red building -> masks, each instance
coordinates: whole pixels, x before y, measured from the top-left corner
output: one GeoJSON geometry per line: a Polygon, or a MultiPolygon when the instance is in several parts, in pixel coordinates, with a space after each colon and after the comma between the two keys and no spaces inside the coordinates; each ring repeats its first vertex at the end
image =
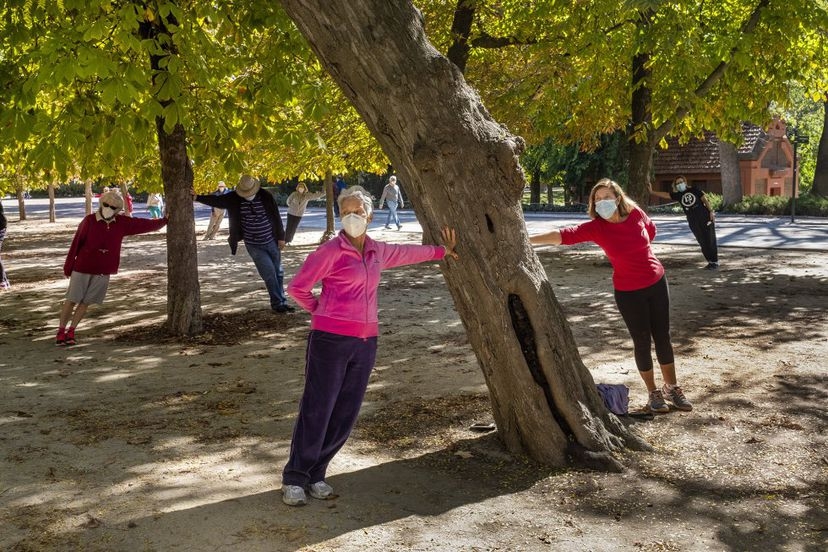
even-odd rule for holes
{"type": "MultiPolygon", "coordinates": [[[[775,118],[767,131],[747,122],[742,125],[744,141],[737,151],[743,195],[776,195],[791,196],[793,188],[793,148],[786,135],[786,124],[775,118]]],[[[670,191],[673,180],[683,174],[692,185],[705,191],[718,194],[722,193],[718,139],[712,132],[705,132],[703,140],[694,139],[685,145],[679,145],[677,139],[667,138],[668,148],[657,150],[654,159],[654,179],[653,188],[660,191],[670,191]]]]}

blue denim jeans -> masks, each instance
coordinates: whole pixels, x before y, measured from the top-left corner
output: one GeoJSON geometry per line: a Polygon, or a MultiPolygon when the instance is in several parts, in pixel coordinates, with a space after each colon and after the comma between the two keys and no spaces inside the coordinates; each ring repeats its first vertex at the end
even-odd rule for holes
{"type": "Polygon", "coordinates": [[[400,224],[398,214],[397,215],[398,202],[389,200],[385,202],[388,210],[387,219],[385,225],[386,227],[390,226],[392,219],[399,228],[400,224]]]}
{"type": "Polygon", "coordinates": [[[271,308],[275,308],[281,305],[285,305],[287,301],[284,290],[284,272],[281,262],[281,253],[275,240],[263,245],[245,244],[246,248],[256,267],[258,272],[265,284],[270,297],[271,308]]]}

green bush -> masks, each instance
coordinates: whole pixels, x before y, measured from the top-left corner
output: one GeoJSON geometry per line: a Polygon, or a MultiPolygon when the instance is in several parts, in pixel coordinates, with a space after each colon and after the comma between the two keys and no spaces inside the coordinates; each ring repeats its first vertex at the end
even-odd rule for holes
{"type": "MultiPolygon", "coordinates": [[[[724,208],[721,212],[730,213],[764,215],[784,216],[791,214],[791,197],[757,195],[755,196],[745,196],[740,202],[724,208]]],[[[823,217],[828,216],[828,199],[810,194],[803,194],[796,199],[795,211],[797,215],[823,217]]],[[[721,196],[719,199],[717,211],[721,208],[721,196]]],[[[715,206],[712,199],[715,195],[711,194],[711,203],[715,206]]]]}

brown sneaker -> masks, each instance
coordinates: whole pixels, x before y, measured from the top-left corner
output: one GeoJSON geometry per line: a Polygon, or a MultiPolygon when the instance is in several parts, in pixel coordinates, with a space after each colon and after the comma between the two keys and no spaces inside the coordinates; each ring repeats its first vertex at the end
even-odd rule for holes
{"type": "Polygon", "coordinates": [[[660,413],[666,413],[670,411],[669,407],[665,401],[661,391],[657,389],[650,392],[648,401],[647,406],[651,412],[660,413]]]}
{"type": "Polygon", "coordinates": [[[682,390],[679,386],[669,386],[665,383],[662,388],[663,395],[671,402],[676,409],[683,411],[692,411],[693,409],[692,405],[685,396],[682,390]]]}

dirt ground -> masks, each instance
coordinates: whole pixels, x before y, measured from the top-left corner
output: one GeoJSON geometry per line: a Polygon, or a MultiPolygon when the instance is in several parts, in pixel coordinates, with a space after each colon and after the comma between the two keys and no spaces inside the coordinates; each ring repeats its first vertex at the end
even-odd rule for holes
{"type": "MultiPolygon", "coordinates": [[[[720,272],[707,272],[697,247],[655,245],[671,282],[674,342],[680,379],[696,410],[657,416],[653,421],[628,421],[655,447],[653,452],[622,455],[627,470],[619,474],[551,470],[505,453],[495,434],[470,431],[471,424],[492,422],[485,385],[436,265],[426,264],[388,272],[381,289],[381,334],[378,360],[355,433],[332,465],[329,478],[338,498],[292,509],[281,503],[280,478],[301,391],[307,314],[276,315],[269,312],[266,293],[245,251],[231,258],[224,238],[199,243],[200,282],[207,333],[184,343],[167,339],[159,332],[165,316],[165,233],[127,238],[120,274],[113,277],[105,305],[93,308],[79,330],[77,347],[59,348],[53,344],[57,312],[67,285],[60,270],[77,220],[51,225],[39,220],[12,224],[2,253],[14,288],[0,297],[0,549],[14,551],[602,551],[824,551],[828,549],[828,452],[827,442],[828,264],[824,253],[724,248],[720,272]]],[[[609,265],[597,248],[538,249],[596,382],[628,384],[635,408],[645,402],[645,392],[634,367],[631,344],[612,300],[609,265]]],[[[302,234],[284,256],[288,279],[318,235],[302,234]]],[[[417,233],[372,231],[373,236],[391,241],[418,240],[417,233]]]]}

